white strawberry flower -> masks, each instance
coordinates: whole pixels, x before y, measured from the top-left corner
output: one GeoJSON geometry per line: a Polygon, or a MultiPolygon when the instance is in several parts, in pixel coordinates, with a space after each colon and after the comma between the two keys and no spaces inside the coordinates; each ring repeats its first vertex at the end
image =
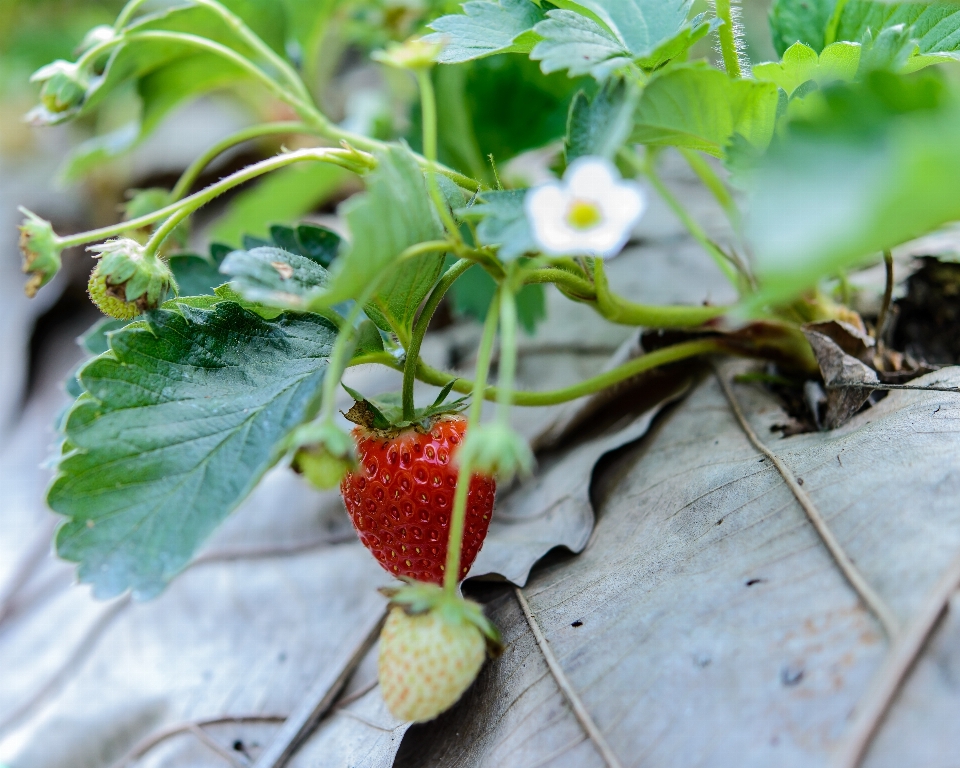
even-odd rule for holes
{"type": "Polygon", "coordinates": [[[633,228],[646,208],[646,201],[640,186],[623,180],[613,163],[599,157],[584,157],[576,160],[568,168],[561,182],[549,182],[533,189],[525,197],[525,209],[535,241],[543,253],[552,256],[589,256],[608,258],[618,254],[626,244],[633,228]]]}

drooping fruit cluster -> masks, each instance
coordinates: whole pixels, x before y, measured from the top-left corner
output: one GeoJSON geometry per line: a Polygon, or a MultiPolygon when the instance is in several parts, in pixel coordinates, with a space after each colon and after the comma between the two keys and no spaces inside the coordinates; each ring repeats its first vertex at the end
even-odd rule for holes
{"type": "Polygon", "coordinates": [[[431,720],[457,702],[479,673],[488,651],[499,653],[499,632],[485,617],[480,605],[446,593],[433,585],[413,584],[394,591],[390,612],[380,637],[379,680],[384,700],[393,715],[402,720],[420,722],[431,720]]]}
{"type": "MultiPolygon", "coordinates": [[[[358,470],[346,475],[340,486],[346,507],[362,542],[391,575],[437,584],[443,583],[454,497],[459,473],[455,461],[456,451],[463,441],[467,421],[460,416],[448,415],[435,419],[428,432],[413,426],[393,433],[359,426],[352,431],[357,444],[358,470]]],[[[496,486],[493,478],[474,474],[470,482],[460,565],[462,580],[473,563],[486,536],[492,513],[496,486]]]]}

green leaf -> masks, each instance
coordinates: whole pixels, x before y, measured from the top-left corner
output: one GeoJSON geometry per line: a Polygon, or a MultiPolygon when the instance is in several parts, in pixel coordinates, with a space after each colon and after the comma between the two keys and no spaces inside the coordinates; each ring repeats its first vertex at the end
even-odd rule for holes
{"type": "Polygon", "coordinates": [[[797,42],[784,52],[781,63],[766,63],[758,64],[753,67],[753,76],[760,81],[774,83],[790,95],[801,85],[811,81],[820,86],[837,81],[851,81],[855,78],[860,64],[861,46],[856,43],[842,42],[830,44],[819,55],[807,45],[797,42]]]}
{"type": "Polygon", "coordinates": [[[514,52],[529,52],[538,38],[532,32],[534,26],[544,18],[544,12],[529,0],[472,0],[463,4],[464,13],[440,17],[429,25],[436,33],[427,36],[427,41],[446,41],[447,45],[437,59],[441,63],[459,63],[499,53],[514,52]]]}
{"type": "Polygon", "coordinates": [[[555,5],[565,9],[585,11],[604,24],[627,51],[631,52],[634,57],[643,58],[651,55],[664,43],[674,38],[686,24],[691,2],[687,0],[559,0],[555,5]]]}
{"type": "Polygon", "coordinates": [[[123,328],[128,321],[104,317],[98,321],[79,337],[78,341],[83,349],[91,355],[99,355],[109,350],[109,339],[108,334],[123,328]]]}
{"type": "Polygon", "coordinates": [[[264,237],[268,235],[272,224],[292,223],[301,218],[332,197],[352,175],[349,171],[327,163],[301,163],[275,172],[264,178],[252,189],[242,192],[233,199],[227,213],[213,224],[210,237],[215,240],[233,245],[239,245],[244,234],[264,237]]]}
{"type": "Polygon", "coordinates": [[[536,25],[535,32],[544,39],[533,48],[531,58],[541,62],[541,70],[546,74],[567,70],[570,76],[591,75],[598,80],[603,80],[612,72],[631,63],[632,59],[630,53],[614,35],[591,19],[579,13],[563,10],[554,10],[547,13],[548,18],[536,25]]]}
{"type": "Polygon", "coordinates": [[[477,234],[481,245],[499,246],[499,258],[507,262],[537,249],[525,212],[524,201],[527,190],[515,190],[483,192],[477,204],[458,210],[457,214],[466,220],[477,222],[477,234]]]}
{"type": "Polygon", "coordinates": [[[639,95],[637,89],[631,87],[623,80],[610,80],[604,88],[591,99],[581,90],[571,104],[567,135],[565,142],[565,158],[567,165],[582,156],[601,156],[612,160],[628,138],[633,126],[633,115],[639,95]]]}
{"type": "Polygon", "coordinates": [[[441,253],[418,256],[398,265],[396,260],[409,247],[443,237],[443,228],[427,190],[424,176],[409,150],[400,146],[394,146],[378,153],[378,167],[366,177],[367,192],[350,199],[343,207],[343,214],[352,236],[351,247],[334,262],[329,287],[315,298],[316,306],[330,307],[348,299],[359,300],[373,277],[380,279],[375,299],[364,307],[371,319],[385,330],[397,332],[402,338],[408,333],[420,304],[438,279],[445,256],[441,253]]]}
{"type": "Polygon", "coordinates": [[[313,316],[282,317],[272,324],[228,302],[207,311],[183,308],[182,313],[160,310],[110,336],[110,351],[84,366],[79,376],[86,392],[69,411],[64,432],[68,450],[62,457],[48,498],[51,508],[68,518],[57,534],[57,550],[62,558],[79,563],[79,579],[93,584],[96,596],[109,597],[131,589],[138,598],[154,597],[184,567],[209,534],[249,492],[278,457],[277,445],[291,429],[312,416],[336,331],[326,320],[313,316]]]}
{"type": "Polygon", "coordinates": [[[230,253],[220,267],[222,273],[232,278],[231,286],[247,300],[280,309],[305,310],[310,296],[328,284],[329,276],[327,270],[309,258],[274,247],[261,247],[250,250],[238,250],[230,253]]]}
{"type": "Polygon", "coordinates": [[[935,75],[903,77],[876,71],[857,84],[835,84],[802,99],[783,127],[783,136],[749,177],[751,212],[747,231],[754,248],[755,266],[763,289],[754,306],[785,300],[816,283],[822,277],[874,258],[881,252],[960,218],[960,145],[956,140],[960,126],[960,96],[935,75]]]}
{"type": "Polygon", "coordinates": [[[342,241],[339,235],[333,231],[325,227],[309,224],[301,224],[294,228],[276,224],[270,228],[270,236],[273,243],[278,247],[312,260],[324,268],[329,268],[338,254],[342,241]]]}
{"type": "MultiPolygon", "coordinates": [[[[825,32],[836,5],[836,0],[774,0],[770,10],[769,18],[774,47],[778,55],[782,55],[796,42],[804,43],[816,52],[820,52],[825,46],[825,32]]],[[[842,40],[851,40],[855,38],[838,38],[842,40]]]]}
{"type": "Polygon", "coordinates": [[[194,254],[177,254],[170,257],[169,264],[179,287],[179,296],[196,296],[213,294],[214,289],[226,282],[224,275],[220,272],[220,266],[229,249],[214,244],[211,248],[211,253],[209,257],[204,257],[194,254]]]}
{"type": "Polygon", "coordinates": [[[778,99],[776,85],[746,80],[732,80],[723,73],[704,64],[691,64],[673,67],[652,78],[642,95],[635,116],[635,126],[631,138],[635,142],[658,146],[676,146],[699,150],[722,158],[726,146],[736,134],[754,146],[762,149],[770,143],[775,125],[778,99]]]}

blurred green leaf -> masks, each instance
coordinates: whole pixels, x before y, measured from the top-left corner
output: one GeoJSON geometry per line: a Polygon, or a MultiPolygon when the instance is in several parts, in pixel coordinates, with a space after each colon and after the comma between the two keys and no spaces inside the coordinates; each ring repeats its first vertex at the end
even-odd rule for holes
{"type": "Polygon", "coordinates": [[[456,211],[463,219],[477,223],[477,235],[481,245],[499,246],[499,258],[508,261],[537,250],[525,211],[524,202],[527,190],[492,191],[483,193],[476,204],[456,211]]]}
{"type": "Polygon", "coordinates": [[[633,126],[633,115],[639,95],[637,89],[631,87],[623,80],[612,80],[591,99],[581,90],[572,101],[565,145],[565,158],[567,165],[582,156],[599,156],[612,159],[628,139],[633,126]]]}
{"type": "MultiPolygon", "coordinates": [[[[452,287],[450,294],[452,299],[454,311],[458,314],[483,322],[496,291],[496,283],[491,276],[480,267],[473,267],[463,274],[452,287]]],[[[539,284],[531,284],[523,287],[516,297],[519,323],[530,336],[535,332],[537,325],[546,318],[546,300],[544,286],[539,284]]]]}
{"type": "Polygon", "coordinates": [[[876,257],[878,253],[960,218],[960,144],[956,140],[960,127],[960,97],[934,75],[901,76],[874,71],[860,84],[834,84],[793,103],[780,139],[749,177],[751,212],[747,231],[755,253],[755,269],[763,287],[754,307],[791,298],[826,276],[876,257]]]}
{"type": "Polygon", "coordinates": [[[736,134],[755,147],[764,148],[770,142],[775,125],[778,101],[777,88],[774,84],[743,80],[732,80],[720,71],[699,63],[672,67],[652,79],[644,91],[635,114],[635,124],[631,140],[647,145],[684,147],[703,151],[722,158],[726,146],[736,134]]]}
{"type": "MultiPolygon", "coordinates": [[[[825,33],[837,0],[773,0],[769,17],[773,43],[777,54],[783,56],[787,49],[797,42],[805,43],[816,52],[820,52],[825,46],[825,33]]],[[[851,38],[839,38],[844,41],[851,38]]]]}
{"type": "Polygon", "coordinates": [[[755,65],[752,70],[755,78],[761,81],[774,83],[790,95],[802,84],[812,81],[819,85],[823,85],[836,81],[851,81],[855,78],[860,64],[861,47],[858,43],[840,42],[829,45],[819,55],[807,45],[798,42],[789,47],[783,55],[781,62],[765,63],[755,65]]]}

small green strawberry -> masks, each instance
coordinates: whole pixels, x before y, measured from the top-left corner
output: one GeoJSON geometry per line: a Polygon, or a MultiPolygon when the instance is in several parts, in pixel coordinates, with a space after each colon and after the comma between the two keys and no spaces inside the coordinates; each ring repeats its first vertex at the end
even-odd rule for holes
{"type": "Polygon", "coordinates": [[[350,434],[331,423],[319,422],[311,422],[300,427],[291,434],[288,443],[294,454],[291,467],[306,478],[312,485],[321,490],[329,490],[338,487],[348,472],[354,471],[357,467],[357,459],[354,441],[350,434]]]}
{"type": "Polygon", "coordinates": [[[398,719],[415,722],[429,721],[454,705],[477,677],[488,651],[499,652],[499,633],[484,615],[478,604],[447,593],[435,585],[412,582],[407,586],[384,592],[392,596],[390,613],[380,636],[379,678],[382,695],[391,713],[398,719]]]}
{"type": "Polygon", "coordinates": [[[51,116],[71,114],[79,110],[86,98],[90,83],[88,74],[74,63],[62,60],[58,60],[43,67],[32,75],[31,82],[41,82],[40,102],[51,116]]]}
{"type": "Polygon", "coordinates": [[[22,207],[20,210],[26,217],[20,227],[20,246],[23,257],[23,272],[31,276],[25,286],[25,294],[32,299],[39,289],[52,280],[61,267],[61,245],[50,223],[22,207]]]}
{"type": "Polygon", "coordinates": [[[91,274],[88,286],[88,291],[92,300],[105,314],[118,319],[132,319],[150,310],[157,309],[178,286],[168,265],[162,259],[146,254],[143,246],[131,239],[120,238],[87,249],[97,254],[100,260],[91,274]]]}

